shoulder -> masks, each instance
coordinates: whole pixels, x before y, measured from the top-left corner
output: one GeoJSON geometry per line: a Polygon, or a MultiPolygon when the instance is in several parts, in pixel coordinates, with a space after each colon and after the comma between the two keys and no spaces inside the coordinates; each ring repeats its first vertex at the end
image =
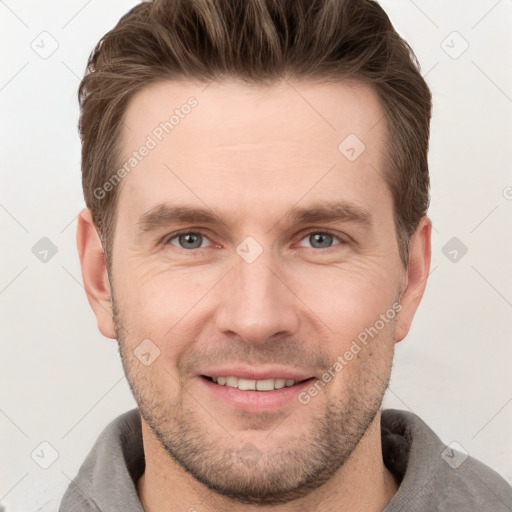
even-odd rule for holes
{"type": "Polygon", "coordinates": [[[512,511],[512,488],[499,474],[486,465],[467,454],[444,444],[423,420],[413,413],[394,409],[382,410],[381,423],[383,436],[383,455],[387,466],[390,459],[398,469],[403,468],[403,476],[399,489],[384,512],[396,512],[408,510],[423,511],[440,511],[449,510],[453,512],[461,511],[465,512],[487,510],[508,512],[512,511]],[[389,454],[384,453],[387,448],[389,454]]]}

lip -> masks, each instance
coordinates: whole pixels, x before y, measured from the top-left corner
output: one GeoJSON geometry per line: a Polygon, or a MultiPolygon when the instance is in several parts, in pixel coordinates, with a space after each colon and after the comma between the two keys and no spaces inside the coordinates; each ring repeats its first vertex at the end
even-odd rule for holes
{"type": "Polygon", "coordinates": [[[315,376],[311,374],[307,374],[288,368],[275,365],[277,366],[269,366],[258,369],[253,367],[241,366],[235,366],[214,368],[201,371],[200,376],[215,377],[213,378],[234,376],[245,379],[256,380],[262,380],[276,378],[292,379],[296,381],[302,381],[315,376]]]}
{"type": "MultiPolygon", "coordinates": [[[[240,389],[214,383],[203,376],[199,376],[198,379],[207,392],[212,396],[214,400],[219,400],[226,403],[239,410],[250,412],[265,412],[277,410],[293,403],[298,404],[297,395],[306,388],[314,381],[314,377],[307,379],[292,386],[268,391],[238,390],[240,389]]],[[[218,376],[225,376],[233,375],[233,373],[225,374],[219,372],[218,376]]],[[[235,373],[235,375],[245,378],[255,378],[253,377],[244,377],[235,373]]],[[[265,377],[259,377],[255,380],[261,380],[265,377]]],[[[280,375],[285,376],[275,372],[273,375],[280,375]]],[[[210,375],[215,377],[218,375],[210,375]]]]}

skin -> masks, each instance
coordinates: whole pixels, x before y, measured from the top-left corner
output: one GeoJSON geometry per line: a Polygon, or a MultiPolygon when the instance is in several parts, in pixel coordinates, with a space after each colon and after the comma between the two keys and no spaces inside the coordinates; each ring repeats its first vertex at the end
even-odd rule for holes
{"type": "Polygon", "coordinates": [[[394,348],[407,334],[425,288],[430,265],[431,220],[424,216],[411,239],[407,269],[401,265],[393,219],[392,197],[384,178],[384,142],[387,130],[379,100],[371,88],[361,83],[281,82],[274,86],[250,86],[231,81],[203,84],[168,81],[146,87],[133,98],[126,111],[123,144],[126,157],[142,145],[154,128],[193,95],[199,104],[123,179],[119,196],[110,277],[89,209],[79,214],[78,244],[85,289],[103,335],[118,340],[127,378],[140,409],[147,470],[136,486],[145,510],[153,512],[196,509],[203,511],[302,510],[381,511],[397,491],[397,483],[383,464],[380,435],[380,408],[391,370],[394,348]],[[239,363],[259,368],[276,363],[319,379],[362,331],[375,323],[398,299],[402,308],[306,406],[295,400],[276,410],[248,412],[220,400],[209,391],[198,374],[208,367],[239,363]],[[308,207],[328,201],[344,201],[367,211],[373,221],[370,227],[346,219],[290,224],[285,215],[294,206],[308,207]],[[225,224],[161,222],[154,230],[142,231],[140,217],[165,203],[207,208],[225,215],[225,224]],[[367,147],[357,159],[351,162],[337,149],[341,141],[353,132],[367,147]],[[250,264],[235,251],[247,236],[254,237],[263,252],[250,264]],[[143,339],[149,339],[161,354],[149,365],[141,364],[134,352],[143,339]],[[255,447],[258,461],[248,464],[240,455],[247,446],[255,447]],[[182,228],[204,235],[193,240],[170,236],[182,228]],[[317,239],[327,228],[339,235],[317,239]]]}

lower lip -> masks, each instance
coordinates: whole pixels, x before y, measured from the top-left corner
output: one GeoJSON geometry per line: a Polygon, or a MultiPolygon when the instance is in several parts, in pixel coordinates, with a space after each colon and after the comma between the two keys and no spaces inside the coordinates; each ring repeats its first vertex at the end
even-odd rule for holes
{"type": "Polygon", "coordinates": [[[237,388],[220,385],[201,376],[199,379],[214,396],[219,399],[224,401],[237,408],[252,412],[267,411],[278,409],[290,404],[294,401],[298,402],[297,395],[311,384],[313,378],[301,382],[292,386],[282,388],[269,391],[241,390],[237,388]]]}

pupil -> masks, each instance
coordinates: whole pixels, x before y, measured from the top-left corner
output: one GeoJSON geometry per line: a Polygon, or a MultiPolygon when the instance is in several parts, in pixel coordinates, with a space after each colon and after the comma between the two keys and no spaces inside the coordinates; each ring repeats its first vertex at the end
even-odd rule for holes
{"type": "Polygon", "coordinates": [[[314,243],[318,243],[317,242],[320,244],[327,239],[327,240],[332,237],[330,236],[332,235],[319,233],[320,234],[315,234],[313,235],[314,243]]]}
{"type": "Polygon", "coordinates": [[[190,246],[194,245],[194,243],[195,241],[197,245],[198,236],[190,233],[188,234],[182,235],[182,237],[185,241],[185,245],[189,245],[190,246]]]}

